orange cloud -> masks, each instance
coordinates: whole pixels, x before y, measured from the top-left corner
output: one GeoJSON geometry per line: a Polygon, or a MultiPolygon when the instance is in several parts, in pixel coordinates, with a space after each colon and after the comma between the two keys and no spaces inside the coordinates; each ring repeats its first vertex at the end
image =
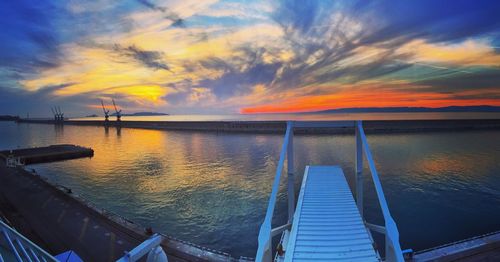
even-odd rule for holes
{"type": "MultiPolygon", "coordinates": [[[[451,95],[447,94],[426,92],[422,93],[418,92],[398,91],[389,90],[381,91],[371,91],[364,88],[363,90],[347,92],[347,91],[334,94],[307,96],[287,99],[270,104],[259,105],[251,107],[240,108],[240,112],[244,114],[263,113],[309,112],[341,108],[364,107],[432,107],[478,105],[493,105],[500,106],[500,100],[496,99],[483,99],[465,100],[454,97],[457,95],[473,95],[470,91],[451,95]]],[[[480,94],[480,92],[475,93],[480,94]]]]}

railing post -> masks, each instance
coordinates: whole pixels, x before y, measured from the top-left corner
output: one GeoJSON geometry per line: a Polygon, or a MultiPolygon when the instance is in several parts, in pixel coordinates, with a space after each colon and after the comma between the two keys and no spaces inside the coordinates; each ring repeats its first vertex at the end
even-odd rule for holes
{"type": "Polygon", "coordinates": [[[384,218],[386,231],[385,236],[386,243],[385,247],[386,253],[386,261],[391,261],[404,262],[404,260],[401,249],[399,241],[399,233],[396,224],[390,214],[388,206],[377,171],[375,165],[366,136],[362,127],[362,124],[359,122],[357,126],[362,142],[364,152],[373,181],[380,206],[384,218]]]}
{"type": "Polygon", "coordinates": [[[287,128],[290,128],[290,131],[287,152],[287,164],[288,182],[287,186],[288,204],[288,223],[292,223],[294,215],[295,203],[295,191],[294,184],[295,186],[294,173],[294,160],[293,139],[294,135],[293,130],[293,122],[289,121],[287,124],[287,128]]]}
{"type": "Polygon", "coordinates": [[[281,175],[284,169],[284,161],[287,156],[288,152],[288,144],[290,140],[290,135],[292,132],[292,124],[290,121],[287,125],[287,129],[285,133],[285,138],[282,147],[278,164],[269,201],[269,202],[263,224],[261,226],[259,231],[258,242],[258,248],[255,260],[261,262],[261,261],[270,262],[272,261],[272,247],[271,249],[272,241],[272,219],[279,187],[281,175]]]}
{"type": "Polygon", "coordinates": [[[272,256],[272,248],[271,246],[272,240],[271,236],[269,240],[269,241],[266,246],[266,249],[264,253],[262,262],[271,262],[273,261],[272,256]]]}
{"type": "Polygon", "coordinates": [[[389,237],[389,233],[386,233],[385,238],[385,262],[396,262],[397,260],[396,256],[395,258],[395,254],[394,250],[391,245],[391,241],[389,237]]]}
{"type": "Polygon", "coordinates": [[[363,142],[361,138],[360,130],[362,127],[362,121],[356,121],[355,129],[356,143],[356,159],[355,163],[356,183],[356,200],[358,209],[360,213],[361,217],[363,217],[363,173],[362,175],[363,167],[363,142]]]}

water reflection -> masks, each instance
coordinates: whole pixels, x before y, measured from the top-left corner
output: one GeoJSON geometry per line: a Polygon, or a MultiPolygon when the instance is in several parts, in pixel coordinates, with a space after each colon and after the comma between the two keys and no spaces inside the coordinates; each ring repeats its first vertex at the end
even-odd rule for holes
{"type": "MultiPolygon", "coordinates": [[[[227,134],[128,129],[116,129],[116,135],[106,127],[66,126],[63,132],[49,125],[0,123],[0,147],[39,146],[57,143],[72,143],[94,148],[96,154],[91,158],[36,166],[37,171],[51,180],[65,185],[97,204],[143,225],[180,238],[236,255],[254,256],[258,228],[264,216],[282,141],[282,135],[227,134]]],[[[498,131],[475,131],[475,132],[372,135],[368,137],[392,213],[400,228],[403,247],[421,249],[500,229],[500,176],[500,136],[498,131]]],[[[297,187],[306,164],[338,164],[343,168],[350,184],[353,185],[354,138],[350,135],[330,136],[296,136],[295,145],[296,151],[297,187]]],[[[378,223],[382,220],[371,181],[366,179],[366,214],[369,221],[378,223]]],[[[286,198],[283,190],[279,193],[275,221],[285,221],[286,198]]]]}
{"type": "Polygon", "coordinates": [[[58,138],[63,137],[64,133],[64,125],[63,125],[58,124],[54,125],[54,133],[57,139],[58,138]]]}

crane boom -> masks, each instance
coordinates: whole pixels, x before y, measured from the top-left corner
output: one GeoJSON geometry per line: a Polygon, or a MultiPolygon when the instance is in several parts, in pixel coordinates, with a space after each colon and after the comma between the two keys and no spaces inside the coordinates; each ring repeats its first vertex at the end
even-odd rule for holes
{"type": "Polygon", "coordinates": [[[106,110],[103,103],[103,100],[101,100],[101,102],[102,108],[104,113],[107,114],[110,112],[106,110]]]}
{"type": "Polygon", "coordinates": [[[114,99],[112,99],[113,105],[116,112],[118,113],[118,112],[114,99]]]}

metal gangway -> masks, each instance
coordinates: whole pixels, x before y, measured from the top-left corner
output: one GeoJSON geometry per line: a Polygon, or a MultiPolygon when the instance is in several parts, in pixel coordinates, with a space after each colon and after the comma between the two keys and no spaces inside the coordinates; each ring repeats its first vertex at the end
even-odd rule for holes
{"type": "Polygon", "coordinates": [[[374,247],[374,243],[370,231],[385,234],[385,261],[392,261],[403,262],[404,260],[399,241],[399,234],[396,224],[391,216],[378,175],[362,125],[362,121],[310,122],[302,122],[288,121],[287,127],[265,218],[259,231],[256,261],[268,262],[273,260],[272,245],[272,238],[281,234],[281,237],[274,260],[281,261],[382,261],[379,252],[374,247]],[[356,140],[355,165],[355,200],[341,168],[337,166],[307,166],[304,174],[298,199],[295,206],[294,169],[294,151],[293,146],[294,128],[354,128],[356,140]],[[384,226],[367,223],[363,216],[363,152],[367,161],[383,216],[385,222],[384,226]],[[287,176],[288,220],[286,224],[280,226],[272,227],[272,220],[281,178],[285,163],[287,159],[287,176]]]}

